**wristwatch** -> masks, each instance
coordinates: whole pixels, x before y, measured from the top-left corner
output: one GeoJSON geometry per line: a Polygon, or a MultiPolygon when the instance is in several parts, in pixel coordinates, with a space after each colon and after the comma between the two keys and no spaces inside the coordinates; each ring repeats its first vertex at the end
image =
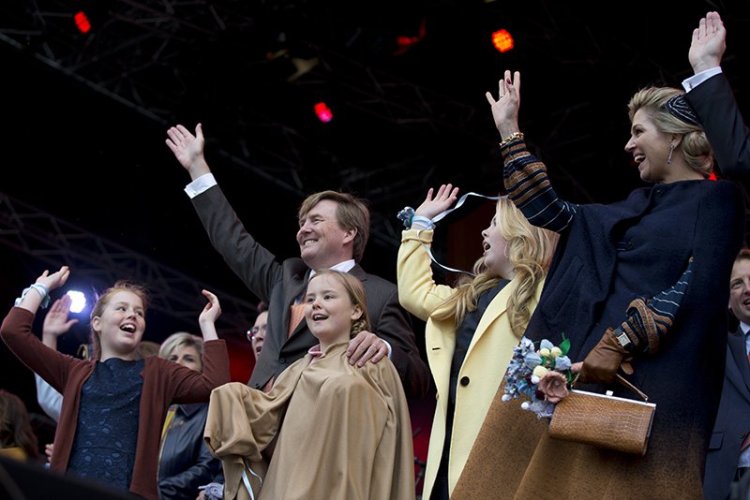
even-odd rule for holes
{"type": "Polygon", "coordinates": [[[619,343],[623,348],[628,349],[629,349],[632,344],[631,340],[629,338],[626,333],[618,328],[619,329],[615,330],[615,335],[619,343]]]}

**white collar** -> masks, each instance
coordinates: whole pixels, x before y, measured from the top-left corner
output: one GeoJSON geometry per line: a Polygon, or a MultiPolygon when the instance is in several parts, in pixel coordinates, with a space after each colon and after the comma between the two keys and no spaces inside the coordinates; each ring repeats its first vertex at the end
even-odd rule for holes
{"type": "MultiPolygon", "coordinates": [[[[329,268],[329,269],[342,272],[349,272],[352,268],[356,266],[356,263],[354,259],[350,259],[339,263],[329,268]]],[[[315,269],[311,269],[310,278],[312,278],[316,273],[315,269]]]]}

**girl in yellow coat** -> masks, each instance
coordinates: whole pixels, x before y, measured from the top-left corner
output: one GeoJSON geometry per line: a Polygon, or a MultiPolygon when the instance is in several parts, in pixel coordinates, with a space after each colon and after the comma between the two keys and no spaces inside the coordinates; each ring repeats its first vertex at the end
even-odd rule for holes
{"type": "Polygon", "coordinates": [[[423,499],[447,499],[457,482],[492,400],[496,396],[513,350],[522,336],[540,295],[546,272],[556,241],[556,234],[530,225],[521,212],[506,197],[501,197],[489,227],[482,231],[484,253],[474,266],[475,277],[454,287],[436,284],[432,274],[430,257],[427,250],[432,241],[432,218],[450,207],[457,199],[458,189],[449,184],[440,187],[435,195],[431,189],[408,223],[411,227],[403,232],[398,257],[397,279],[399,299],[403,307],[426,323],[426,353],[437,390],[437,403],[430,437],[423,494],[423,499]]]}

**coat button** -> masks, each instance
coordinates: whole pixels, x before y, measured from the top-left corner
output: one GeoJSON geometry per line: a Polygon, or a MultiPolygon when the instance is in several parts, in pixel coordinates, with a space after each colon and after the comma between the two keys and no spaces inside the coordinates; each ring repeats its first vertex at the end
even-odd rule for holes
{"type": "Polygon", "coordinates": [[[279,361],[282,364],[286,364],[286,359],[284,358],[280,358],[279,361]]]}
{"type": "Polygon", "coordinates": [[[467,376],[465,376],[460,379],[460,383],[462,386],[466,386],[469,385],[470,381],[470,378],[467,376]]]}

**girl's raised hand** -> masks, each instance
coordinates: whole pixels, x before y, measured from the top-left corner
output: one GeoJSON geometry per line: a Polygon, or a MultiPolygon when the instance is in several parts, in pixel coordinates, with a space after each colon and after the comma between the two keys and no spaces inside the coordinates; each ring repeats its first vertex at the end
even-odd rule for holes
{"type": "Polygon", "coordinates": [[[428,191],[425,199],[419,207],[415,211],[415,215],[423,216],[429,219],[433,218],[447,209],[456,202],[458,196],[459,188],[451,186],[453,184],[443,184],[433,196],[434,191],[432,187],[428,191]]]}

